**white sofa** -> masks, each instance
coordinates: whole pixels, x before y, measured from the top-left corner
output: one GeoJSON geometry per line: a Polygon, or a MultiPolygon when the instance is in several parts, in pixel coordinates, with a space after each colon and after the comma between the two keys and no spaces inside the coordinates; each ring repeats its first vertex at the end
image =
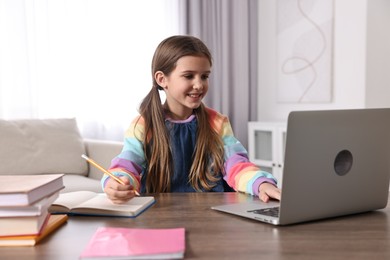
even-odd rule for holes
{"type": "Polygon", "coordinates": [[[102,192],[100,181],[103,173],[93,166],[88,164],[80,155],[85,154],[106,168],[108,168],[112,159],[121,152],[122,142],[97,140],[83,139],[80,134],[75,118],[60,118],[58,119],[37,119],[15,120],[0,120],[0,175],[17,175],[48,174],[63,173],[65,188],[60,192],[67,192],[81,190],[88,190],[98,192],[102,192]]]}

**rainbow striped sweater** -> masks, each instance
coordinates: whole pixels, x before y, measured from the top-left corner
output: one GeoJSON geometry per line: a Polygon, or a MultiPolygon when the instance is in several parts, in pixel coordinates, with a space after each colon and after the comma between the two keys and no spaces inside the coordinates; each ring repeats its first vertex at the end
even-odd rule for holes
{"type": "MultiPolygon", "coordinates": [[[[276,185],[276,179],[269,173],[262,171],[255,165],[249,161],[246,149],[243,146],[234,136],[229,120],[227,117],[209,108],[207,108],[211,125],[220,136],[224,144],[224,170],[219,181],[215,185],[211,191],[226,191],[226,184],[237,191],[243,192],[254,195],[258,195],[258,189],[261,183],[268,182],[276,185]]],[[[172,178],[171,189],[172,192],[194,192],[188,181],[189,172],[192,162],[192,155],[195,148],[196,138],[197,120],[194,114],[187,119],[182,121],[177,121],[167,118],[165,122],[170,135],[170,139],[174,166],[174,173],[172,178]]],[[[144,133],[144,122],[142,117],[135,118],[126,132],[123,147],[121,153],[112,160],[109,170],[117,176],[127,176],[134,188],[142,193],[145,191],[144,187],[144,183],[147,166],[142,142],[144,133]]],[[[101,181],[103,188],[109,176],[104,175],[101,181]]]]}

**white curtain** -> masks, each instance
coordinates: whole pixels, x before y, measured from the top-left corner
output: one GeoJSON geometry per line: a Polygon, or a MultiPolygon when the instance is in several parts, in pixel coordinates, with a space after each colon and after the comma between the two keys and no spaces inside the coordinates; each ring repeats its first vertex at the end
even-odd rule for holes
{"type": "Polygon", "coordinates": [[[124,132],[133,117],[138,114],[137,107],[152,85],[150,64],[154,50],[162,39],[178,33],[178,7],[177,0],[5,0],[0,0],[0,119],[76,117],[83,136],[89,138],[122,140],[124,132]]]}

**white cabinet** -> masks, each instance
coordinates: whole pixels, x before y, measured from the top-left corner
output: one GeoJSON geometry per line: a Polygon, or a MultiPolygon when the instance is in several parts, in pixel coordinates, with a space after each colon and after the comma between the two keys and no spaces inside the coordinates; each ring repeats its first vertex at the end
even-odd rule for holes
{"type": "Polygon", "coordinates": [[[286,139],[286,123],[278,122],[248,122],[248,137],[249,159],[263,170],[273,174],[278,181],[278,187],[281,187],[283,170],[284,155],[286,139]]]}

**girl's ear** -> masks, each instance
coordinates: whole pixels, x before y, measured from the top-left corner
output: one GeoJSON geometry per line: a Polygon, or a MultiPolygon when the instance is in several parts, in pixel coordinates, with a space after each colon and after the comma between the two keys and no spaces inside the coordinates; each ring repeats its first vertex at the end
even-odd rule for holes
{"type": "Polygon", "coordinates": [[[157,71],[154,76],[156,81],[159,86],[165,89],[166,87],[166,79],[165,74],[161,71],[157,71]]]}

